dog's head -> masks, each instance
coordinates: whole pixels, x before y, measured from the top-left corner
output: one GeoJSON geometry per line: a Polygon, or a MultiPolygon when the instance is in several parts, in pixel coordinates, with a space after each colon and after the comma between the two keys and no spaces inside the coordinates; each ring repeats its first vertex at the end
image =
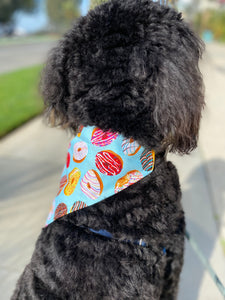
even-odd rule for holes
{"type": "Polygon", "coordinates": [[[149,0],[111,0],[97,7],[85,16],[78,19],[72,28],[52,51],[43,74],[42,86],[43,94],[49,117],[53,122],[76,130],[79,125],[95,125],[103,129],[110,129],[121,133],[128,138],[131,137],[136,140],[143,146],[161,150],[169,149],[174,152],[187,153],[196,147],[202,108],[204,104],[204,98],[202,77],[198,67],[198,63],[203,51],[203,44],[183,20],[180,14],[171,8],[157,4],[149,0]]]}

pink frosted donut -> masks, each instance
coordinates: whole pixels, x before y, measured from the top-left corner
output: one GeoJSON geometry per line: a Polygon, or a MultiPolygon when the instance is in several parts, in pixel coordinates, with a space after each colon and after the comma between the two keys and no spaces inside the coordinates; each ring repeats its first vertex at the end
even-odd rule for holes
{"type": "Polygon", "coordinates": [[[65,175],[61,178],[60,183],[60,185],[59,190],[57,194],[57,197],[59,195],[66,184],[67,182],[67,176],[65,175]]]}
{"type": "Polygon", "coordinates": [[[84,176],[80,184],[82,192],[88,197],[94,200],[98,198],[101,194],[103,189],[103,184],[101,179],[97,172],[94,170],[89,170],[84,176]]]}
{"type": "Polygon", "coordinates": [[[117,193],[119,192],[143,178],[143,174],[139,171],[137,170],[133,170],[131,171],[130,171],[125,175],[119,179],[116,183],[115,188],[115,193],[117,193]]]}
{"type": "Polygon", "coordinates": [[[139,151],[141,147],[137,142],[132,139],[124,139],[122,143],[122,151],[123,151],[125,155],[132,156],[134,155],[139,151]]]}
{"type": "Polygon", "coordinates": [[[87,204],[85,202],[81,201],[76,201],[73,205],[70,210],[70,213],[86,207],[87,207],[87,204]]]}
{"type": "Polygon", "coordinates": [[[106,175],[111,176],[118,175],[121,171],[123,167],[123,161],[121,157],[117,154],[114,152],[110,150],[107,150],[99,152],[96,155],[95,162],[97,167],[101,173],[106,175]]]}
{"type": "Polygon", "coordinates": [[[97,128],[95,128],[92,133],[91,143],[96,146],[98,146],[100,147],[108,145],[112,143],[112,141],[116,139],[118,135],[118,133],[114,133],[109,130],[107,131],[102,131],[101,129],[97,128]]]}
{"type": "Polygon", "coordinates": [[[65,203],[60,203],[57,207],[55,211],[54,220],[55,220],[67,214],[67,207],[65,203]]]}
{"type": "Polygon", "coordinates": [[[75,143],[73,149],[73,158],[74,162],[79,163],[81,163],[86,157],[88,153],[88,147],[86,143],[82,141],[75,143]]]}

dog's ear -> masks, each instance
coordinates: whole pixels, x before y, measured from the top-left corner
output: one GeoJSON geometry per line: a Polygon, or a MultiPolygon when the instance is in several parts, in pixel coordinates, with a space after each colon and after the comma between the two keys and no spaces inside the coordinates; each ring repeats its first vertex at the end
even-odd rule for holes
{"type": "Polygon", "coordinates": [[[65,71],[69,68],[67,67],[68,62],[65,44],[62,39],[55,48],[53,48],[49,54],[46,64],[43,70],[40,85],[40,89],[43,97],[46,110],[46,118],[49,124],[53,126],[62,126],[63,128],[67,128],[68,120],[68,113],[67,115],[69,93],[68,80],[68,73],[65,71]]]}
{"type": "Polygon", "coordinates": [[[155,94],[156,101],[153,116],[159,130],[162,130],[163,141],[165,148],[169,148],[169,152],[177,152],[182,154],[186,154],[193,150],[197,145],[198,135],[202,109],[204,106],[204,89],[202,77],[198,65],[204,49],[204,44],[192,31],[187,24],[180,20],[179,44],[176,42],[176,48],[167,52],[161,61],[159,70],[155,85],[156,89],[155,94]]]}

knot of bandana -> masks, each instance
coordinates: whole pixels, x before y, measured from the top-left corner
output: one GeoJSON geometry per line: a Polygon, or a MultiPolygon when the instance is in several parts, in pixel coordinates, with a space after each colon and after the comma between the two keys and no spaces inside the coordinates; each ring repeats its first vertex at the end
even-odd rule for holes
{"type": "Polygon", "coordinates": [[[56,197],[53,202],[51,209],[46,222],[46,226],[55,220],[65,215],[92,205],[97,203],[127,188],[131,185],[137,182],[152,172],[154,168],[155,154],[153,150],[147,151],[132,139],[128,139],[117,133],[109,131],[103,131],[99,128],[90,126],[86,127],[81,126],[77,135],[71,142],[68,149],[67,160],[61,178],[59,190],[56,197]]]}

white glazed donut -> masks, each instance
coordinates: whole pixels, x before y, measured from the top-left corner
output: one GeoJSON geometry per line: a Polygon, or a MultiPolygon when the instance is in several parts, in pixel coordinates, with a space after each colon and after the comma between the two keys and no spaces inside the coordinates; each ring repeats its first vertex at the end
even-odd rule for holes
{"type": "Polygon", "coordinates": [[[81,141],[79,142],[78,142],[74,144],[73,153],[73,158],[74,162],[79,163],[81,163],[86,157],[88,153],[88,147],[86,143],[82,141],[81,141]]]}
{"type": "Polygon", "coordinates": [[[125,155],[132,156],[136,154],[139,150],[141,147],[137,142],[132,139],[124,139],[122,143],[122,149],[125,155]]]}
{"type": "Polygon", "coordinates": [[[89,170],[85,175],[82,180],[80,185],[82,191],[85,195],[93,200],[97,199],[101,194],[103,190],[103,184],[101,179],[97,172],[94,170],[89,170]]]}

